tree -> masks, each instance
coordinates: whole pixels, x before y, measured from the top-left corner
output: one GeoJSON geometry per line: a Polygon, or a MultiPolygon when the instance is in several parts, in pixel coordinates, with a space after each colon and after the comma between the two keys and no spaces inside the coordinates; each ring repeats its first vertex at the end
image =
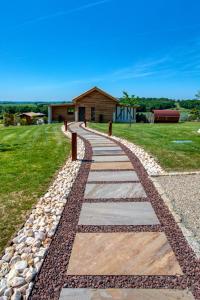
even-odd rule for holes
{"type": "Polygon", "coordinates": [[[129,117],[130,115],[129,119],[130,123],[128,124],[130,124],[130,128],[132,123],[131,112],[131,107],[136,105],[136,99],[135,95],[129,96],[129,94],[125,91],[123,91],[123,96],[120,102],[123,104],[126,104],[128,107],[129,117]]]}
{"type": "Polygon", "coordinates": [[[200,118],[200,109],[196,108],[193,108],[191,111],[190,116],[191,120],[199,120],[200,118]]]}

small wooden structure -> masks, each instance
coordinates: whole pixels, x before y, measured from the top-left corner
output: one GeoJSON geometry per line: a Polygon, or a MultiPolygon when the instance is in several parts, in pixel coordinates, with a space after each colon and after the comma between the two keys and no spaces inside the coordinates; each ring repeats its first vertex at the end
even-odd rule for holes
{"type": "Polygon", "coordinates": [[[153,113],[154,113],[153,117],[154,123],[178,123],[180,118],[180,112],[176,110],[154,110],[153,113]]]}
{"type": "Polygon", "coordinates": [[[33,119],[37,118],[41,118],[45,116],[45,114],[41,113],[30,112],[26,112],[21,114],[20,113],[20,118],[25,118],[27,123],[28,124],[32,124],[33,120],[33,119]]]}

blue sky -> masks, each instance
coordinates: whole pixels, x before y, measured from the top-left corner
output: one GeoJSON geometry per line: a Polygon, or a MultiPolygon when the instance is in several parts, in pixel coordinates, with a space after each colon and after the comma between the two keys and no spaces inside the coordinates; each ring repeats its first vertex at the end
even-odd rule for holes
{"type": "Polygon", "coordinates": [[[20,0],[16,1],[1,1],[0,6],[0,100],[67,100],[96,85],[117,97],[121,96],[123,89],[134,95],[143,96],[181,98],[193,98],[196,92],[200,87],[200,21],[199,17],[200,5],[200,0],[78,0],[20,0]]]}

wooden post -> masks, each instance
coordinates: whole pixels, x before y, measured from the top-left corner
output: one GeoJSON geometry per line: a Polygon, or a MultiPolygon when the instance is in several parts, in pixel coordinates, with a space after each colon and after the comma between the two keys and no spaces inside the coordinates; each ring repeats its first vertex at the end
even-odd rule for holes
{"type": "Polygon", "coordinates": [[[67,131],[67,120],[64,120],[65,131],[67,131]]]}
{"type": "Polygon", "coordinates": [[[109,126],[108,135],[111,136],[112,136],[112,121],[109,122],[109,126]]]}
{"type": "Polygon", "coordinates": [[[87,122],[85,118],[84,123],[86,128],[87,126],[87,122]]]}
{"type": "Polygon", "coordinates": [[[77,159],[77,133],[73,132],[72,135],[72,139],[71,144],[72,148],[71,152],[72,150],[72,161],[78,160],[77,159]]]}

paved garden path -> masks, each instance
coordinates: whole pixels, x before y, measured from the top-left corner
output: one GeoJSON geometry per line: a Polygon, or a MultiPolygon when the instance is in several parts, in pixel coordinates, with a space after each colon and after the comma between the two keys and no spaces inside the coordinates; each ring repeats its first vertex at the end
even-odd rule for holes
{"type": "Polygon", "coordinates": [[[79,124],[74,124],[69,127],[85,140],[86,154],[79,173],[68,200],[61,221],[42,268],[38,276],[30,299],[93,300],[113,299],[118,300],[176,300],[181,299],[186,300],[199,299],[199,264],[166,206],[154,188],[147,174],[139,161],[128,149],[112,140],[79,127],[79,124]]]}

